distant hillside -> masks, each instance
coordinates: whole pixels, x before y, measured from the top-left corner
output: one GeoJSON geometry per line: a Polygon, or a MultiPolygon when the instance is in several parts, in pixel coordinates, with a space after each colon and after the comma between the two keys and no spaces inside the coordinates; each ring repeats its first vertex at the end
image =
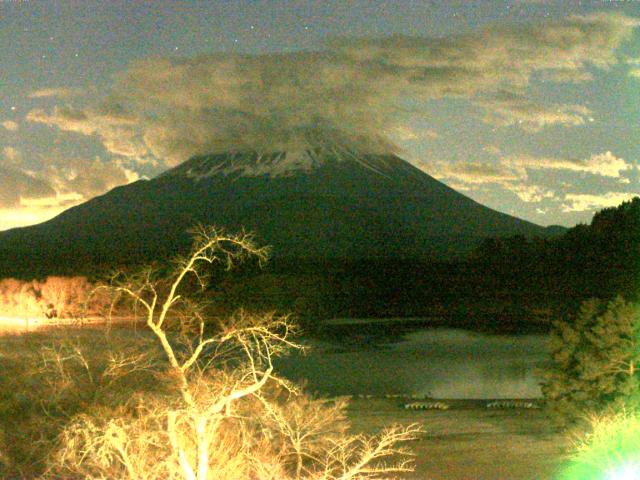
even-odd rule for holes
{"type": "Polygon", "coordinates": [[[589,225],[581,224],[567,230],[564,234],[544,240],[533,241],[522,237],[485,240],[473,255],[479,277],[484,279],[486,291],[521,291],[550,296],[556,295],[578,300],[590,297],[608,298],[620,294],[630,298],[638,298],[640,291],[640,196],[618,206],[604,209],[596,213],[589,225]]]}
{"type": "Polygon", "coordinates": [[[186,229],[197,223],[212,224],[234,231],[242,228],[256,232],[259,243],[271,245],[274,258],[303,258],[321,261],[335,259],[359,260],[369,258],[439,260],[463,258],[488,237],[510,236],[543,237],[558,233],[558,228],[545,228],[486,207],[457,192],[396,156],[363,154],[336,146],[264,155],[253,152],[234,152],[196,157],[152,180],[144,180],[120,187],[71,209],[42,224],[0,233],[0,272],[3,276],[27,274],[76,273],[118,264],[130,264],[171,256],[190,243],[186,229]]]}

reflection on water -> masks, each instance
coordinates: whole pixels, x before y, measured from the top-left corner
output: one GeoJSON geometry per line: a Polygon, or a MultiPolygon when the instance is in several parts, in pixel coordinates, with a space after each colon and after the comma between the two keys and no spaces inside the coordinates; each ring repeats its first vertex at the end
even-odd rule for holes
{"type": "Polygon", "coordinates": [[[0,316],[0,336],[5,335],[13,335],[36,331],[47,327],[48,325],[42,318],[29,318],[0,316]]]}
{"type": "Polygon", "coordinates": [[[332,395],[357,394],[412,394],[437,398],[534,398],[542,396],[535,371],[547,358],[546,335],[498,336],[445,328],[425,328],[402,334],[398,342],[378,344],[372,339],[362,339],[359,347],[354,347],[353,342],[344,342],[334,339],[330,342],[309,342],[315,347],[306,356],[294,355],[280,362],[278,366],[281,373],[293,379],[305,379],[309,390],[332,395]]]}
{"type": "MultiPolygon", "coordinates": [[[[309,390],[331,395],[362,394],[382,395],[389,394],[412,394],[437,398],[534,398],[542,396],[535,370],[547,360],[546,335],[493,335],[448,328],[426,328],[404,323],[385,324],[381,322],[374,324],[355,323],[348,327],[340,324],[338,334],[330,332],[321,339],[307,341],[312,348],[305,355],[295,354],[278,361],[276,366],[280,373],[294,380],[304,380],[309,390]]],[[[0,335],[39,331],[51,328],[50,322],[42,319],[7,319],[0,316],[0,335]]],[[[118,328],[137,328],[132,322],[114,325],[118,328]]]]}
{"type": "Polygon", "coordinates": [[[101,317],[80,318],[76,319],[69,318],[59,319],[47,319],[44,317],[9,317],[0,315],[0,336],[10,335],[11,336],[37,332],[58,331],[67,329],[72,330],[76,329],[80,332],[86,329],[101,329],[105,328],[132,329],[136,330],[142,326],[145,322],[131,317],[114,317],[110,322],[101,317]]]}

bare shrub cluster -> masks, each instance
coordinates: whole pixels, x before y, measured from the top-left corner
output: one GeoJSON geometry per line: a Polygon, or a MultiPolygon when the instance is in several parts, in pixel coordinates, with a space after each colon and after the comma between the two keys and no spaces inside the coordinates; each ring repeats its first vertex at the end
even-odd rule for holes
{"type": "Polygon", "coordinates": [[[90,313],[97,311],[104,305],[104,300],[91,295],[94,286],[83,276],[70,277],[50,276],[42,281],[35,280],[29,281],[23,281],[10,278],[0,280],[0,314],[11,316],[38,316],[73,317],[87,312],[87,308],[90,313]]]}
{"type": "MultiPolygon", "coordinates": [[[[210,328],[206,321],[202,303],[188,297],[187,278],[202,286],[206,284],[203,265],[221,263],[228,268],[249,256],[266,260],[266,250],[256,247],[250,234],[229,235],[206,226],[195,230],[194,247],[190,254],[177,260],[170,274],[151,268],[132,274],[117,274],[106,288],[120,301],[122,297],[131,300],[159,345],[162,356],[152,367],[159,380],[168,386],[162,394],[141,392],[110,411],[87,412],[74,416],[60,435],[58,448],[50,457],[48,473],[51,478],[89,478],[223,480],[320,480],[383,479],[412,470],[411,456],[400,444],[415,438],[421,430],[417,425],[393,426],[372,437],[349,434],[344,402],[316,399],[302,393],[299,387],[274,373],[274,358],[300,346],[294,341],[295,328],[289,318],[270,314],[251,314],[242,311],[210,328]]],[[[129,358],[122,372],[140,365],[139,359],[129,358]]]]}
{"type": "Polygon", "coordinates": [[[167,387],[158,377],[155,367],[160,351],[147,333],[113,329],[105,330],[89,328],[79,329],[66,328],[21,335],[0,337],[0,478],[39,478],[47,466],[47,457],[57,446],[57,437],[73,419],[82,414],[107,415],[118,410],[138,392],[153,396],[163,395],[167,387]]]}

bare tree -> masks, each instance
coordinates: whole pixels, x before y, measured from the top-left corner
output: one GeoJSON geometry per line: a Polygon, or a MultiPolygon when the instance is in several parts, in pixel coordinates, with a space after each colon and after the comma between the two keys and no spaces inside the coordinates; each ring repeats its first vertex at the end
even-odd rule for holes
{"type": "MultiPolygon", "coordinates": [[[[131,300],[163,351],[165,368],[161,372],[162,379],[172,386],[166,396],[137,395],[123,408],[122,415],[111,418],[82,415],[65,430],[51,473],[71,473],[94,478],[109,476],[133,479],[257,479],[316,479],[337,480],[386,478],[390,475],[411,470],[406,451],[395,447],[396,443],[415,438],[420,430],[416,425],[389,428],[374,438],[348,434],[343,402],[329,403],[307,397],[294,385],[274,373],[273,358],[289,350],[302,348],[291,339],[295,329],[288,317],[271,314],[253,315],[240,311],[227,320],[219,320],[212,332],[208,333],[202,303],[189,299],[187,283],[194,280],[203,289],[208,281],[202,267],[208,264],[221,264],[227,268],[248,257],[256,257],[261,263],[267,259],[267,250],[256,246],[250,234],[230,235],[210,227],[197,227],[192,252],[176,261],[168,276],[158,269],[148,268],[134,274],[121,273],[111,278],[110,291],[131,300]]],[[[117,363],[125,369],[134,369],[134,364],[120,358],[117,363]]]]}

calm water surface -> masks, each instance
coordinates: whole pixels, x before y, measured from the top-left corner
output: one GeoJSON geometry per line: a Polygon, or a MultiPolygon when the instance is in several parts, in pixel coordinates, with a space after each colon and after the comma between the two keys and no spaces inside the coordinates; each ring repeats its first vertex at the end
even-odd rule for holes
{"type": "Polygon", "coordinates": [[[540,334],[518,335],[493,335],[448,328],[413,328],[398,332],[396,326],[381,324],[372,329],[370,324],[354,324],[355,335],[342,331],[340,335],[331,335],[321,340],[311,340],[307,342],[311,348],[305,356],[296,354],[280,361],[278,365],[280,373],[295,380],[305,380],[309,390],[331,395],[362,394],[382,395],[391,394],[411,394],[436,398],[535,398],[541,396],[537,368],[542,366],[547,359],[547,336],[540,334]]]}
{"type": "MultiPolygon", "coordinates": [[[[294,380],[305,382],[308,390],[326,395],[375,395],[404,394],[442,398],[535,398],[541,396],[537,369],[547,361],[547,336],[542,334],[514,335],[494,335],[458,329],[420,327],[418,323],[351,320],[327,325],[320,337],[303,341],[309,348],[304,355],[296,353],[277,361],[276,367],[279,373],[294,380]]],[[[0,321],[0,335],[21,333],[40,330],[43,326],[32,323],[0,321]]]]}

